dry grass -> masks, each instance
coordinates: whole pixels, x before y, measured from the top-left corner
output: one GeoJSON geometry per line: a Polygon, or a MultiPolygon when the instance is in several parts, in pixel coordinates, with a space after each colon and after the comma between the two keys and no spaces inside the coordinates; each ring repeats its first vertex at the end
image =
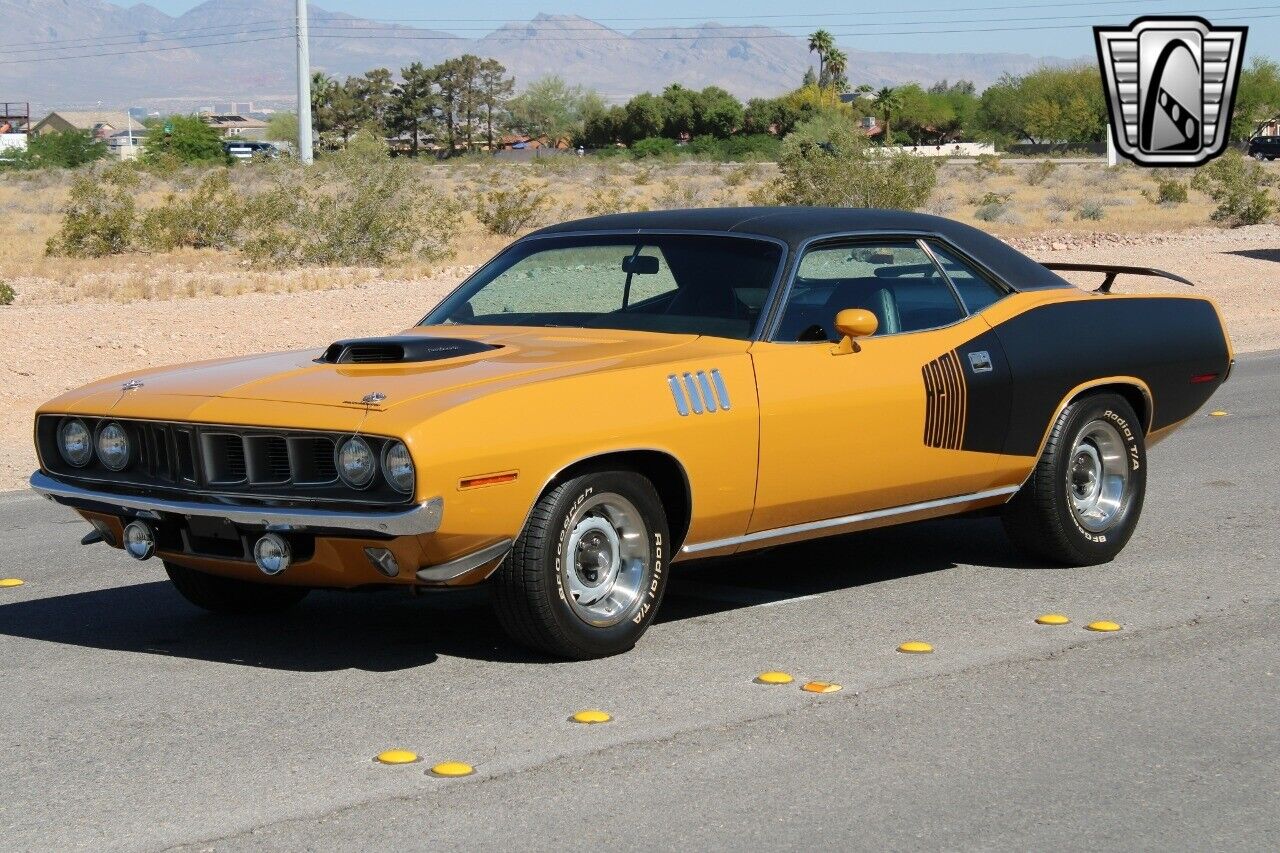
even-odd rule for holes
{"type": "MultiPolygon", "coordinates": [[[[161,254],[137,253],[100,260],[45,257],[44,245],[60,226],[59,210],[71,181],[68,172],[0,174],[0,278],[14,285],[18,305],[111,301],[122,302],[350,288],[383,279],[411,280],[471,268],[495,254],[510,238],[492,236],[468,212],[451,262],[445,267],[407,264],[383,268],[317,268],[283,271],[256,268],[233,251],[183,250],[161,254]]],[[[945,164],[926,210],[966,222],[1005,237],[1025,237],[1049,231],[1067,234],[1169,232],[1207,224],[1213,204],[1194,190],[1186,204],[1155,205],[1142,194],[1155,191],[1155,174],[1131,166],[1061,165],[1046,176],[1034,176],[1032,164],[1010,164],[999,175],[973,165],[945,164]],[[1085,206],[1101,206],[1102,219],[1080,218],[1085,206]]],[[[550,192],[543,223],[606,212],[682,207],[746,205],[776,173],[771,165],[667,164],[561,158],[524,165],[475,160],[443,165],[423,164],[419,170],[423,181],[467,204],[476,189],[514,184],[529,178],[546,184],[550,192]]],[[[141,210],[160,204],[167,194],[190,186],[196,176],[183,172],[166,178],[149,177],[137,197],[141,210]]],[[[262,181],[252,166],[233,171],[233,183],[249,192],[262,181]]],[[[1280,162],[1267,167],[1280,174],[1280,162]]]]}

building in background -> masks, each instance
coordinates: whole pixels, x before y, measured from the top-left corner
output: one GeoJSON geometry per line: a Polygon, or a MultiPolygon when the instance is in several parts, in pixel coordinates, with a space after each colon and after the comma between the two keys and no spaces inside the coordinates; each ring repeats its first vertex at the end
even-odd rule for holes
{"type": "Polygon", "coordinates": [[[136,124],[132,130],[126,129],[112,134],[106,139],[110,156],[122,160],[132,160],[137,158],[141,153],[146,142],[147,134],[146,129],[136,124]]]}
{"type": "Polygon", "coordinates": [[[240,114],[209,113],[201,115],[201,119],[213,128],[223,137],[236,137],[254,140],[262,140],[266,137],[267,123],[259,119],[247,117],[240,114]]]}

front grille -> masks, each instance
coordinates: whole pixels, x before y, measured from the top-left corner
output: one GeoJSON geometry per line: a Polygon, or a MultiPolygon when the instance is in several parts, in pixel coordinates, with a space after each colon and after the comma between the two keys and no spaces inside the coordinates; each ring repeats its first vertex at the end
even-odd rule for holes
{"type": "MultiPolygon", "coordinates": [[[[134,448],[133,460],[123,472],[112,472],[95,459],[85,468],[73,468],[62,459],[55,442],[62,416],[48,415],[39,417],[37,435],[43,469],[62,478],[138,488],[161,488],[193,493],[211,493],[275,500],[316,499],[372,504],[404,503],[408,498],[390,487],[380,473],[366,489],[353,489],[339,480],[334,455],[342,434],[307,431],[136,421],[126,419],[82,418],[93,434],[114,419],[126,428],[134,448]]],[[[377,458],[390,438],[363,435],[377,458]]]]}

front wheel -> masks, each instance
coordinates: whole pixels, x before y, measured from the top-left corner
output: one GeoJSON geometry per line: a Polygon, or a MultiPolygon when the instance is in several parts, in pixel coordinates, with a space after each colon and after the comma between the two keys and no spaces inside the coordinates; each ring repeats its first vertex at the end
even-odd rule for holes
{"type": "Polygon", "coordinates": [[[585,659],[612,655],[632,648],[654,619],[666,585],[669,533],[664,507],[649,479],[630,471],[602,471],[575,477],[549,490],[538,501],[514,546],[495,574],[492,585],[494,611],[507,633],[519,643],[561,658],[585,659]]]}
{"type": "Polygon", "coordinates": [[[304,587],[288,586],[249,582],[193,570],[165,561],[164,567],[174,587],[188,602],[207,611],[225,614],[262,614],[278,612],[290,608],[302,600],[310,591],[304,587]]]}
{"type": "Polygon", "coordinates": [[[1079,567],[1109,562],[1122,550],[1135,529],[1142,508],[1146,481],[1146,453],[1141,424],[1129,403],[1116,394],[1099,394],[1078,399],[1066,407],[1057,420],[1033,473],[1005,509],[1002,520],[1011,540],[1025,551],[1057,563],[1079,567]]]}

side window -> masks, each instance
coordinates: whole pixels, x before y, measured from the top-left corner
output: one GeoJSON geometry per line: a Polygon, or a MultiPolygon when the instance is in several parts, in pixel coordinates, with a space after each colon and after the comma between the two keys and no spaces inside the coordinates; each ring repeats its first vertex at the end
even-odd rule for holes
{"type": "Polygon", "coordinates": [[[930,242],[930,247],[957,289],[969,313],[976,313],[1007,295],[1003,289],[977,271],[972,266],[938,243],[930,242]]]}
{"type": "Polygon", "coordinates": [[[775,338],[779,341],[835,341],[839,337],[833,324],[836,313],[847,308],[864,308],[879,320],[876,336],[925,330],[950,325],[965,316],[951,289],[928,254],[913,240],[871,243],[862,242],[820,245],[809,250],[801,259],[775,338]]]}

